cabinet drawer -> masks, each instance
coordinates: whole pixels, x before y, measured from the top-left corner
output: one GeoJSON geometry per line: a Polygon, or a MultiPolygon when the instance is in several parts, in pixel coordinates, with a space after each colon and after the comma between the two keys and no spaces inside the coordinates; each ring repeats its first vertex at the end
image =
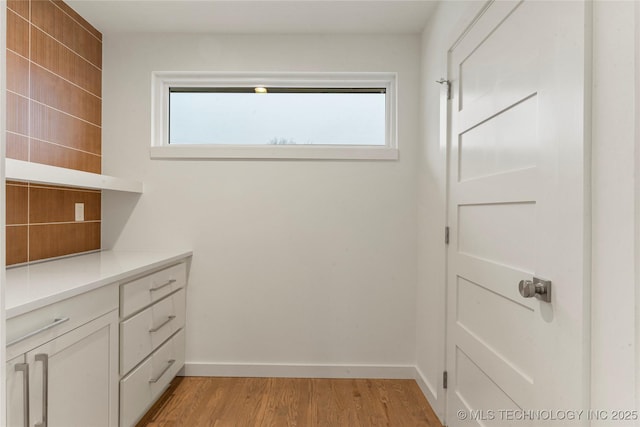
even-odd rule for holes
{"type": "Polygon", "coordinates": [[[7,319],[6,325],[7,337],[7,360],[55,338],[60,335],[78,327],[95,318],[114,310],[118,308],[118,288],[116,282],[77,296],[72,297],[13,318],[7,319]]]}
{"type": "Polygon", "coordinates": [[[121,290],[120,313],[121,318],[125,318],[176,290],[186,285],[186,265],[184,262],[177,265],[170,267],[121,285],[121,290]]]}
{"type": "Polygon", "coordinates": [[[134,425],[144,414],[166,388],[184,364],[184,351],[185,345],[184,330],[181,330],[168,341],[156,350],[148,359],[120,381],[120,426],[125,427],[134,425]]]}
{"type": "Polygon", "coordinates": [[[181,289],[175,293],[156,303],[125,321],[121,323],[120,330],[121,349],[120,374],[124,375],[185,324],[185,290],[181,289]]]}

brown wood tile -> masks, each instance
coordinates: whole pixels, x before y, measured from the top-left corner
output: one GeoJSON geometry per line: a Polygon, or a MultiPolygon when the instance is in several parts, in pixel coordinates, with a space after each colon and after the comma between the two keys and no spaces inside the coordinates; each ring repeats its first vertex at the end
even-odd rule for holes
{"type": "Polygon", "coordinates": [[[102,42],[102,34],[79,14],[62,0],[52,0],[55,4],[78,23],[95,37],[102,42]]]}
{"type": "Polygon", "coordinates": [[[32,1],[31,10],[31,15],[32,23],[51,36],[98,67],[102,68],[102,43],[86,28],[76,22],[73,18],[63,11],[52,2],[48,0],[39,0],[37,1],[32,1]]]}
{"type": "Polygon", "coordinates": [[[27,58],[29,54],[29,23],[22,18],[17,14],[10,10],[7,10],[7,36],[6,45],[7,49],[11,50],[27,58]]]}
{"type": "Polygon", "coordinates": [[[6,185],[22,186],[26,187],[29,186],[29,183],[20,181],[8,180],[5,181],[6,185]]]}
{"type": "Polygon", "coordinates": [[[28,161],[29,140],[28,137],[6,132],[6,157],[8,158],[26,161],[28,161]]]}
{"type": "Polygon", "coordinates": [[[101,157],[91,154],[52,144],[42,141],[30,139],[30,161],[49,165],[95,173],[101,173],[101,157]]]}
{"type": "Polygon", "coordinates": [[[28,135],[28,122],[29,109],[28,107],[29,103],[27,99],[11,92],[7,92],[6,97],[7,130],[16,133],[23,135],[28,135]]]}
{"type": "Polygon", "coordinates": [[[100,155],[101,153],[101,128],[83,121],[77,118],[32,101],[31,108],[31,136],[34,138],[54,143],[100,155]]]}
{"type": "Polygon", "coordinates": [[[31,61],[36,63],[63,78],[72,82],[97,96],[101,96],[101,70],[92,65],[77,54],[61,44],[57,41],[35,27],[32,27],[31,36],[31,61]]]}
{"type": "Polygon", "coordinates": [[[28,246],[28,226],[6,226],[6,266],[10,265],[27,262],[28,258],[27,254],[28,246]]]}
{"type": "Polygon", "coordinates": [[[7,0],[7,8],[15,12],[19,15],[28,20],[29,18],[29,0],[7,0]]]}
{"type": "Polygon", "coordinates": [[[101,193],[80,191],[73,189],[58,189],[39,187],[31,187],[29,194],[29,219],[31,224],[61,222],[73,222],[75,219],[75,203],[84,203],[85,215],[85,221],[101,220],[101,193]]]}
{"type": "Polygon", "coordinates": [[[33,225],[29,227],[29,261],[32,261],[100,249],[100,222],[86,222],[84,223],[59,224],[33,225]]]}
{"type": "MultiPolygon", "coordinates": [[[[97,173],[101,172],[101,78],[102,52],[101,34],[61,0],[7,0],[7,118],[6,157],[97,173]]],[[[15,264],[100,249],[101,192],[13,182],[6,182],[6,217],[7,265],[15,264]],[[85,222],[74,222],[75,203],[85,203],[85,222]]]]}
{"type": "Polygon", "coordinates": [[[61,79],[55,75],[37,65],[32,64],[31,71],[31,97],[32,99],[97,125],[101,125],[101,99],[61,79]]]}
{"type": "Polygon", "coordinates": [[[29,97],[29,61],[26,59],[10,51],[7,51],[6,58],[6,79],[7,89],[17,93],[29,97]]]}
{"type": "Polygon", "coordinates": [[[26,225],[28,220],[28,197],[29,191],[28,187],[21,185],[14,185],[7,183],[6,188],[6,225],[26,225]]]}

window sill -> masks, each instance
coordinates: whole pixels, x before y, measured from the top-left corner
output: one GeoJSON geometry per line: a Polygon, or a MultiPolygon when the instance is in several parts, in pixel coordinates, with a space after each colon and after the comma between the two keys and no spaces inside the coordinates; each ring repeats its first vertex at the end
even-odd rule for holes
{"type": "Polygon", "coordinates": [[[158,146],[150,148],[150,159],[275,159],[294,160],[298,159],[319,160],[398,160],[398,149],[389,147],[355,146],[311,146],[307,145],[299,146],[266,146],[200,145],[181,145],[177,146],[158,146]]]}

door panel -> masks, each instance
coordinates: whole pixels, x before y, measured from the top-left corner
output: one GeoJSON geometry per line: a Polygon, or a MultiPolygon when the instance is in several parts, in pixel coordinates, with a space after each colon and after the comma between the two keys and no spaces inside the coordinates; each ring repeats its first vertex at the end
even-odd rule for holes
{"type": "MultiPolygon", "coordinates": [[[[496,405],[501,408],[516,410],[518,406],[509,396],[505,391],[500,388],[492,379],[461,350],[457,349],[456,357],[457,375],[459,379],[458,386],[458,392],[461,400],[466,403],[469,407],[476,408],[494,407],[496,405]]],[[[490,418],[491,413],[487,412],[485,418],[490,418]]]]}
{"type": "Polygon", "coordinates": [[[529,328],[523,328],[520,322],[524,321],[528,324],[535,320],[534,310],[530,308],[479,285],[459,277],[458,282],[458,294],[457,321],[460,327],[465,330],[472,336],[486,345],[499,357],[511,366],[523,376],[529,378],[533,376],[532,368],[535,362],[533,355],[534,336],[529,328]],[[484,307],[492,307],[492,310],[485,311],[484,307]],[[503,325],[499,328],[495,328],[499,324],[503,325]],[[492,347],[487,343],[493,343],[492,347]]]}
{"type": "Polygon", "coordinates": [[[448,221],[452,231],[448,252],[447,295],[447,366],[449,381],[446,424],[451,425],[541,425],[553,423],[542,419],[507,420],[505,410],[536,411],[559,409],[575,410],[584,409],[588,394],[588,366],[586,362],[587,286],[585,271],[588,238],[584,235],[586,208],[584,190],[588,175],[585,160],[585,68],[587,5],[581,2],[492,2],[448,54],[453,97],[450,108],[448,221]],[[519,295],[518,282],[535,276],[553,280],[551,303],[519,295]],[[462,420],[457,411],[467,411],[468,417],[462,420]]]}
{"type": "Polygon", "coordinates": [[[537,96],[533,95],[488,119],[460,135],[458,148],[459,156],[459,181],[462,182],[482,177],[536,166],[537,136],[537,96]]]}
{"type": "MultiPolygon", "coordinates": [[[[496,100],[514,93],[518,93],[524,83],[530,83],[529,79],[535,79],[536,62],[540,56],[541,46],[539,42],[540,23],[533,20],[521,19],[523,13],[516,8],[511,12],[514,16],[508,15],[472,50],[456,50],[454,60],[459,60],[459,77],[460,85],[459,110],[467,109],[475,104],[482,104],[488,100],[496,100]],[[517,42],[512,38],[517,35],[517,42]]],[[[508,2],[503,7],[507,9],[512,8],[517,2],[508,2]]],[[[492,4],[492,8],[501,7],[492,4]]]]}
{"type": "Polygon", "coordinates": [[[535,247],[522,243],[532,241],[535,236],[535,231],[529,225],[535,222],[535,202],[524,202],[512,203],[469,204],[458,206],[458,252],[478,258],[527,271],[534,271],[533,264],[535,257],[535,247]]]}

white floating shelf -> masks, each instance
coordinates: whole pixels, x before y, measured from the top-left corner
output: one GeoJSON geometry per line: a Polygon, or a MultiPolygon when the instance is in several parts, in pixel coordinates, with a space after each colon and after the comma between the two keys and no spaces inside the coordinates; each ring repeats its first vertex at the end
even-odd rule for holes
{"type": "Polygon", "coordinates": [[[136,193],[143,193],[143,186],[142,182],[134,181],[111,176],[92,173],[35,163],[6,158],[5,161],[5,174],[7,180],[26,181],[36,183],[93,189],[109,190],[136,193]]]}

